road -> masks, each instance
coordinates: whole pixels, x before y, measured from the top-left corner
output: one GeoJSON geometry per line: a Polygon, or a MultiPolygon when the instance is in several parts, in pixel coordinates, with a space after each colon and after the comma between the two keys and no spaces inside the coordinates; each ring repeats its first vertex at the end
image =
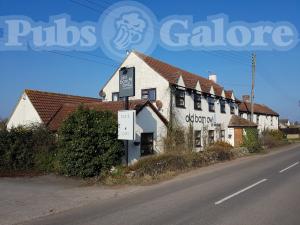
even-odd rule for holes
{"type": "Polygon", "coordinates": [[[129,225],[175,225],[179,224],[186,225],[198,224],[209,225],[300,225],[300,145],[281,151],[261,156],[257,156],[216,165],[198,170],[189,175],[179,177],[171,181],[150,187],[144,191],[105,201],[97,201],[86,206],[72,209],[67,211],[33,220],[22,224],[31,225],[129,225]]]}

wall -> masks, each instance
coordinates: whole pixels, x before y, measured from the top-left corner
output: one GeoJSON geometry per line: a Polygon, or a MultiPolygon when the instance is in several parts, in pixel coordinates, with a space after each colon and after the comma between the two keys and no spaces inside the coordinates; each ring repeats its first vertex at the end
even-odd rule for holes
{"type": "Polygon", "coordinates": [[[22,125],[27,126],[25,125],[30,125],[38,123],[38,124],[42,123],[42,119],[41,121],[40,117],[35,109],[32,104],[25,92],[21,97],[17,105],[8,122],[7,127],[9,129],[13,128],[11,127],[16,127],[22,125]]]}
{"type": "MultiPolygon", "coordinates": [[[[169,105],[170,98],[170,94],[169,85],[168,81],[162,77],[155,71],[150,67],[133,52],[132,51],[124,61],[120,67],[135,67],[135,71],[136,75],[135,74],[136,85],[135,96],[129,98],[130,100],[135,99],[141,99],[141,90],[143,89],[156,88],[156,99],[161,101],[163,104],[163,108],[159,111],[167,118],[169,118],[169,113],[167,105],[169,105]]],[[[104,101],[112,101],[112,92],[119,92],[119,71],[118,69],[104,87],[103,90],[106,94],[104,101]]]]}
{"type": "MultiPolygon", "coordinates": [[[[154,151],[157,153],[162,153],[163,151],[163,138],[165,137],[166,131],[167,130],[166,126],[152,109],[148,106],[146,106],[137,114],[136,119],[136,126],[135,128],[136,132],[136,136],[135,141],[140,142],[141,133],[152,133],[153,131],[154,139],[154,151]]],[[[140,145],[136,146],[133,141],[129,141],[129,161],[131,164],[137,161],[141,157],[140,152],[140,145]]]]}
{"type": "MultiPolygon", "coordinates": [[[[234,136],[230,132],[230,128],[227,127],[229,123],[232,115],[230,112],[230,106],[226,101],[225,108],[225,113],[221,113],[220,106],[220,101],[217,99],[215,99],[215,112],[209,112],[208,100],[203,95],[201,101],[202,110],[195,110],[194,105],[193,94],[186,94],[185,99],[185,108],[179,108],[175,106],[175,95],[173,98],[174,112],[176,120],[180,124],[187,128],[188,128],[190,122],[192,123],[194,130],[202,130],[202,143],[204,146],[204,139],[207,135],[203,134],[203,130],[215,130],[214,137],[215,142],[219,137],[219,131],[224,129],[225,133],[225,140],[231,144],[235,143],[234,142],[234,136]],[[201,118],[201,122],[199,122],[200,116],[201,118]],[[194,119],[194,122],[190,121],[194,119]],[[188,118],[190,114],[190,119],[188,118]],[[198,118],[198,123],[196,120],[198,118]]],[[[235,110],[234,114],[238,116],[238,107],[235,103],[235,110]]],[[[199,148],[195,150],[200,150],[203,148],[199,148]]]]}
{"type": "MultiPolygon", "coordinates": [[[[259,119],[258,124],[258,128],[259,132],[261,132],[268,129],[271,130],[277,130],[279,125],[279,120],[278,116],[265,115],[259,114],[255,114],[254,112],[253,118],[253,122],[256,123],[257,123],[257,115],[259,119]]],[[[250,120],[250,114],[244,113],[244,112],[240,114],[242,118],[250,120]]]]}

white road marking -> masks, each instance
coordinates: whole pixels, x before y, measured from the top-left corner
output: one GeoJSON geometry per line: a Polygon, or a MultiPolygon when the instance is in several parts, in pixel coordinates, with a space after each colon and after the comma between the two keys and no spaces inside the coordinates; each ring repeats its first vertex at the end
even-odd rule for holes
{"type": "Polygon", "coordinates": [[[218,205],[238,195],[258,185],[266,181],[267,181],[267,179],[263,179],[259,181],[239,191],[234,193],[233,194],[228,196],[224,198],[219,201],[215,202],[215,205],[218,205]]]}
{"type": "Polygon", "coordinates": [[[289,166],[284,169],[280,170],[279,173],[281,173],[299,164],[299,161],[289,166]]]}

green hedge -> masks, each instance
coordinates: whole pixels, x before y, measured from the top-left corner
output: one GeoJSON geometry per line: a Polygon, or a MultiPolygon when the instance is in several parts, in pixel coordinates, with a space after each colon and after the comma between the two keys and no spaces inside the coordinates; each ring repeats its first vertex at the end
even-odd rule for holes
{"type": "Polygon", "coordinates": [[[118,126],[116,116],[110,112],[100,112],[80,107],[77,111],[72,114],[63,124],[59,131],[59,160],[62,172],[67,175],[71,176],[88,177],[97,176],[103,171],[111,169],[112,166],[120,164],[123,153],[122,143],[117,140],[117,132],[118,126]]]}
{"type": "Polygon", "coordinates": [[[21,127],[14,128],[9,131],[5,130],[0,130],[0,169],[7,171],[22,171],[37,170],[44,171],[50,169],[51,165],[44,166],[45,161],[48,161],[48,165],[52,163],[49,160],[50,155],[55,155],[56,151],[56,140],[55,136],[43,127],[39,126],[32,126],[27,128],[21,127]],[[41,160],[42,157],[45,160],[41,160]]]}

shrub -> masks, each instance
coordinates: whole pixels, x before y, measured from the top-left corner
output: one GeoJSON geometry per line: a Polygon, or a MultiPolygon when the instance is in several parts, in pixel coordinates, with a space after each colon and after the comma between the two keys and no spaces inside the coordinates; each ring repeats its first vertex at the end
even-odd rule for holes
{"type": "Polygon", "coordinates": [[[268,148],[270,148],[282,145],[289,143],[288,142],[284,133],[279,130],[267,130],[263,132],[262,131],[261,139],[262,145],[268,148]]]}
{"type": "Polygon", "coordinates": [[[5,130],[6,130],[6,127],[7,119],[1,119],[0,117],[0,131],[5,130]]]}
{"type": "Polygon", "coordinates": [[[180,126],[174,123],[172,126],[170,124],[167,129],[167,133],[166,138],[165,136],[163,140],[164,144],[164,148],[166,152],[181,152],[186,150],[185,129],[180,126]]]}
{"type": "Polygon", "coordinates": [[[59,131],[59,163],[61,167],[62,173],[71,176],[90,177],[99,175],[102,171],[109,170],[111,167],[120,163],[123,152],[121,142],[117,140],[117,121],[115,115],[110,112],[99,112],[81,107],[76,111],[64,122],[59,131]]]}
{"type": "Polygon", "coordinates": [[[159,155],[150,156],[143,158],[133,165],[128,168],[132,171],[132,178],[138,178],[149,177],[154,180],[165,174],[171,173],[172,174],[184,171],[193,168],[197,168],[211,164],[217,161],[218,157],[216,153],[212,152],[205,151],[203,152],[197,152],[175,153],[167,153],[159,155]]]}
{"type": "Polygon", "coordinates": [[[234,148],[229,143],[221,141],[217,141],[217,142],[210,146],[206,148],[207,151],[216,153],[217,157],[217,159],[221,161],[226,160],[230,160],[234,158],[235,157],[232,151],[230,151],[234,148]]]}
{"type": "Polygon", "coordinates": [[[255,128],[246,128],[245,130],[246,134],[243,136],[243,140],[242,147],[246,147],[249,151],[251,153],[260,152],[262,150],[262,146],[258,136],[258,130],[255,128]]]}
{"type": "MultiPolygon", "coordinates": [[[[43,171],[42,162],[39,162],[38,157],[46,157],[50,154],[56,154],[56,143],[55,136],[52,134],[45,128],[41,126],[31,126],[29,127],[21,127],[13,128],[9,131],[5,130],[0,130],[0,146],[1,162],[0,167],[2,170],[17,171],[39,170],[43,171]]],[[[50,171],[51,162],[49,161],[47,166],[50,171]]]]}

